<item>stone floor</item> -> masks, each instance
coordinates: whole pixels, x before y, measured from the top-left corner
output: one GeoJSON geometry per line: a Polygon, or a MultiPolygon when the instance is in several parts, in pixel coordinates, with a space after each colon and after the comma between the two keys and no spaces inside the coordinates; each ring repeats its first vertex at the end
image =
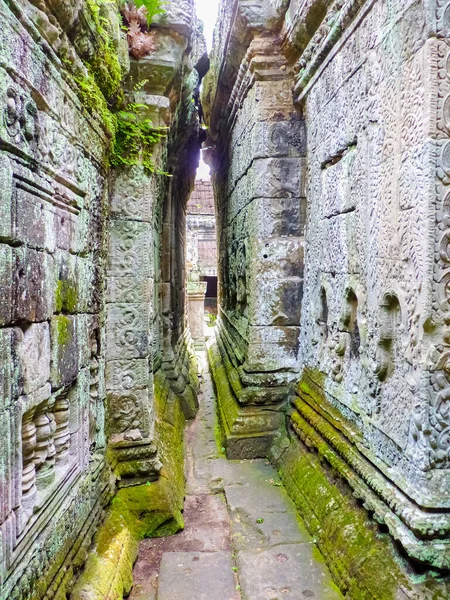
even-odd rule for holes
{"type": "Polygon", "coordinates": [[[135,585],[129,599],[136,600],[298,600],[313,598],[320,600],[336,600],[343,597],[334,585],[319,552],[305,528],[275,471],[268,462],[261,460],[239,462],[226,460],[216,442],[217,423],[214,394],[204,352],[198,354],[203,364],[203,377],[199,416],[188,426],[186,438],[186,463],[187,493],[185,509],[185,531],[168,538],[146,540],[141,543],[139,557],[134,569],[135,585]]]}

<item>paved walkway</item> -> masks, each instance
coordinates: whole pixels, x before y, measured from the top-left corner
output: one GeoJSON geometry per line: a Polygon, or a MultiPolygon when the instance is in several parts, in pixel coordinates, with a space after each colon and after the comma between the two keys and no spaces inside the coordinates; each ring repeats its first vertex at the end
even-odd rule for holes
{"type": "Polygon", "coordinates": [[[275,470],[264,460],[242,461],[227,461],[217,446],[215,433],[217,426],[214,394],[204,352],[200,354],[204,369],[199,415],[188,427],[186,438],[186,470],[187,484],[185,512],[185,530],[173,537],[146,540],[141,543],[139,557],[134,570],[135,583],[130,600],[337,600],[343,598],[334,585],[319,553],[283,487],[275,470]]]}

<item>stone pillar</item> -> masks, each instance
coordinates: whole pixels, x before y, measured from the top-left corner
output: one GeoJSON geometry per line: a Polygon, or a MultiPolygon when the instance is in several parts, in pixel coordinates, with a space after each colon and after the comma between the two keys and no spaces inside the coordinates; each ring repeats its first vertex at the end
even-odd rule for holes
{"type": "MultiPolygon", "coordinates": [[[[122,479],[120,485],[134,484],[157,477],[160,464],[156,456],[156,447],[154,442],[153,375],[151,356],[153,332],[154,287],[153,214],[156,201],[155,177],[142,166],[118,167],[111,175],[110,184],[109,253],[107,271],[107,318],[106,329],[107,351],[106,376],[107,398],[107,432],[109,443],[117,460],[115,464],[115,474],[122,479]],[[131,469],[130,460],[135,466],[131,469]]],[[[140,94],[139,103],[148,105],[146,111],[142,111],[142,118],[150,117],[157,124],[163,109],[167,110],[168,99],[140,94]]]]}
{"type": "Polygon", "coordinates": [[[205,325],[204,320],[204,306],[207,284],[206,282],[198,281],[198,275],[191,273],[190,278],[187,284],[188,321],[190,331],[195,347],[200,349],[204,347],[204,343],[205,339],[204,330],[205,325]]]}
{"type": "Polygon", "coordinates": [[[211,135],[216,137],[213,161],[213,178],[218,209],[219,273],[220,294],[217,344],[211,348],[212,365],[224,370],[226,379],[217,371],[216,381],[222,421],[227,441],[227,453],[230,458],[252,458],[266,456],[276,435],[284,425],[284,409],[292,393],[291,386],[298,376],[297,354],[303,283],[304,177],[305,146],[304,123],[293,104],[292,93],[293,82],[281,53],[276,53],[276,39],[266,35],[253,39],[241,64],[231,100],[225,104],[219,89],[211,123],[211,135]],[[228,118],[234,128],[226,130],[218,125],[228,118]]]}

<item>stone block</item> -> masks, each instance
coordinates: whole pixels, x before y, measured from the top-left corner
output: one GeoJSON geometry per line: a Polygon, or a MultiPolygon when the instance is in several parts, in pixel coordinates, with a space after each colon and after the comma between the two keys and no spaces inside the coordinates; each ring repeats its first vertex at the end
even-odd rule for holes
{"type": "Polygon", "coordinates": [[[99,266],[95,264],[91,258],[77,257],[76,262],[76,277],[77,303],[75,308],[76,312],[87,313],[95,313],[99,311],[103,295],[104,282],[99,266]]]}
{"type": "Polygon", "coordinates": [[[272,197],[276,198],[291,197],[298,197],[303,195],[302,164],[302,159],[296,158],[272,158],[268,159],[259,159],[255,161],[254,166],[255,188],[253,197],[272,197]]]}
{"type": "Polygon", "coordinates": [[[133,221],[115,220],[110,222],[109,237],[108,276],[132,276],[140,278],[147,278],[151,276],[151,229],[149,224],[133,221]]]}
{"type": "Polygon", "coordinates": [[[47,382],[50,376],[50,331],[48,322],[31,324],[23,333],[18,349],[22,369],[23,379],[23,392],[28,395],[41,387],[47,382]]]}
{"type": "Polygon", "coordinates": [[[14,196],[14,205],[13,209],[14,225],[14,239],[36,249],[46,250],[52,252],[55,247],[55,238],[57,230],[55,226],[56,211],[55,207],[42,197],[32,192],[33,187],[22,184],[16,186],[14,196]]]}
{"type": "Polygon", "coordinates": [[[284,595],[291,595],[298,598],[319,598],[325,600],[343,600],[343,596],[334,584],[328,571],[324,565],[324,559],[311,543],[295,544],[280,544],[275,547],[262,552],[252,551],[239,551],[237,557],[237,561],[244,597],[257,599],[268,598],[278,598],[284,595]]]}
{"type": "Polygon", "coordinates": [[[50,327],[51,353],[51,384],[54,389],[71,383],[78,376],[79,360],[79,344],[77,326],[77,318],[73,316],[61,315],[56,315],[52,317],[50,327]]]}
{"type": "Polygon", "coordinates": [[[143,168],[135,166],[131,168],[116,170],[111,174],[110,181],[111,188],[110,195],[110,204],[111,214],[114,218],[125,219],[131,219],[141,221],[151,221],[152,197],[152,192],[150,179],[143,168]]]}
{"type": "Polygon", "coordinates": [[[0,244],[0,327],[10,323],[12,319],[12,284],[13,278],[12,274],[13,262],[12,258],[13,254],[11,247],[4,244],[0,244]]]}
{"type": "Polygon", "coordinates": [[[135,389],[146,388],[149,384],[150,379],[149,370],[149,363],[148,359],[140,359],[138,360],[115,360],[106,362],[106,389],[109,391],[116,391],[121,390],[123,391],[135,389]]]}
{"type": "Polygon", "coordinates": [[[13,320],[25,320],[31,322],[40,322],[49,319],[53,313],[54,299],[54,278],[53,257],[43,252],[24,247],[13,248],[13,293],[12,314],[13,320]]]}
{"type": "Polygon", "coordinates": [[[205,552],[167,552],[163,554],[160,571],[158,596],[159,600],[180,600],[187,597],[200,599],[229,600],[236,598],[235,585],[231,552],[220,551],[211,553],[205,552]]]}
{"type": "MultiPolygon", "coordinates": [[[[283,78],[276,81],[270,76],[265,80],[259,80],[256,86],[255,95],[256,103],[253,112],[253,118],[266,122],[281,121],[287,121],[298,119],[298,111],[293,107],[292,98],[292,91],[293,81],[288,78],[283,78]]],[[[269,69],[268,72],[276,73],[280,66],[279,62],[275,67],[275,71],[269,69]]],[[[260,64],[263,68],[260,72],[264,69],[265,64],[264,59],[260,64]]]]}
{"type": "Polygon", "coordinates": [[[278,237],[299,237],[303,235],[305,225],[306,217],[303,205],[303,199],[297,197],[295,198],[257,198],[251,202],[248,208],[247,226],[250,233],[255,237],[263,238],[278,237]]]}
{"type": "Polygon", "coordinates": [[[255,278],[255,279],[249,299],[248,318],[250,323],[254,325],[278,325],[285,326],[300,325],[300,320],[302,299],[303,293],[303,280],[299,278],[281,279],[274,280],[263,278],[255,278]]]}
{"type": "Polygon", "coordinates": [[[193,12],[191,4],[185,0],[180,2],[173,2],[167,3],[164,13],[157,15],[154,19],[154,23],[162,27],[170,28],[183,36],[188,37],[191,35],[193,24],[193,12]]]}
{"type": "Polygon", "coordinates": [[[296,198],[306,195],[304,191],[306,171],[304,158],[261,158],[253,161],[252,165],[244,175],[236,181],[230,180],[228,186],[229,206],[227,212],[227,219],[230,224],[243,208],[256,198],[296,198]]]}
{"type": "Polygon", "coordinates": [[[126,276],[108,277],[107,282],[106,299],[107,303],[129,303],[136,304],[142,302],[150,304],[153,294],[153,280],[149,278],[145,279],[134,275],[124,275],[126,276]]]}
{"type": "Polygon", "coordinates": [[[84,314],[80,314],[76,316],[76,324],[79,352],[79,368],[81,369],[86,367],[89,365],[93,351],[95,353],[95,349],[93,350],[93,340],[95,340],[94,345],[97,346],[96,341],[96,335],[95,331],[98,325],[98,315],[84,314]]]}
{"type": "Polygon", "coordinates": [[[155,32],[156,51],[149,55],[138,60],[130,59],[130,88],[132,88],[138,83],[145,80],[146,82],[142,90],[153,95],[160,95],[164,96],[166,91],[176,74],[177,70],[182,65],[183,54],[187,46],[187,39],[174,32],[169,33],[165,30],[157,28],[155,32]]]}
{"type": "Polygon", "coordinates": [[[22,334],[20,328],[0,328],[0,408],[5,408],[9,407],[14,399],[21,393],[22,381],[21,365],[18,352],[18,347],[22,334]]]}
{"type": "Polygon", "coordinates": [[[255,277],[263,277],[267,279],[272,279],[291,278],[295,277],[299,278],[303,276],[303,267],[304,259],[303,240],[300,238],[288,237],[290,238],[280,238],[258,239],[253,240],[251,251],[252,260],[251,263],[251,275],[255,277]]]}
{"type": "Polygon", "coordinates": [[[290,327],[274,326],[261,327],[257,326],[249,326],[249,342],[247,358],[245,369],[250,372],[255,371],[276,371],[286,369],[298,369],[297,359],[299,342],[299,327],[289,326],[290,327]]]}
{"type": "Polygon", "coordinates": [[[12,240],[13,228],[12,206],[13,200],[13,171],[10,159],[2,153],[0,153],[0,240],[12,240]]]}
{"type": "MultiPolygon", "coordinates": [[[[12,438],[11,429],[11,411],[0,405],[0,523],[3,523],[12,509],[12,468],[11,461],[12,455],[11,442],[12,438]]],[[[0,569],[2,567],[0,558],[0,569]]],[[[0,544],[2,541],[0,534],[0,544]]],[[[2,390],[0,386],[0,394],[2,390]]],[[[1,358],[1,350],[0,355],[1,358]]],[[[0,384],[1,387],[1,379],[0,384]]]]}
{"type": "Polygon", "coordinates": [[[161,283],[159,287],[159,295],[161,303],[161,309],[163,314],[169,314],[171,309],[171,287],[170,283],[161,283]]]}
{"type": "Polygon", "coordinates": [[[149,350],[149,326],[148,307],[144,304],[111,304],[107,306],[106,330],[107,352],[107,361],[114,360],[138,358],[144,358],[148,356],[149,350]]]}
{"type": "Polygon", "coordinates": [[[76,230],[78,226],[78,216],[72,212],[62,208],[58,207],[54,209],[53,221],[55,236],[55,243],[57,248],[69,251],[72,250],[76,241],[76,230]]]}
{"type": "Polygon", "coordinates": [[[79,302],[79,287],[77,273],[77,257],[61,250],[56,252],[54,257],[55,277],[55,311],[58,313],[75,313],[79,302]]]}
{"type": "Polygon", "coordinates": [[[151,410],[148,389],[134,389],[136,390],[107,392],[107,432],[112,442],[117,442],[123,440],[137,441],[148,436],[150,431],[150,418],[151,410]]]}
{"type": "Polygon", "coordinates": [[[297,119],[292,119],[291,121],[257,122],[253,130],[252,143],[252,149],[254,152],[254,158],[268,158],[283,157],[294,158],[301,157],[306,155],[306,137],[305,122],[297,119]]]}

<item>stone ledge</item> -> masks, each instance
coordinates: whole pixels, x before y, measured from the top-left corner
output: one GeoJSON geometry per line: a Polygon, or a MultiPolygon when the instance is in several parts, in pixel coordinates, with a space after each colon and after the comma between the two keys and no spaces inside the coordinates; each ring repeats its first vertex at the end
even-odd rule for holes
{"type": "MultiPolygon", "coordinates": [[[[271,392],[275,395],[280,392],[278,388],[271,389],[262,387],[253,389],[253,395],[249,393],[247,395],[254,398],[262,397],[266,402],[262,405],[252,404],[242,405],[235,393],[235,385],[239,383],[239,374],[224,355],[225,350],[220,348],[220,340],[212,338],[207,345],[207,349],[213,383],[215,388],[218,402],[219,417],[226,441],[227,458],[232,459],[244,459],[263,458],[267,456],[271,446],[281,430],[284,426],[284,414],[283,410],[284,402],[267,402],[271,392]]],[[[286,387],[286,400],[288,396],[288,391],[286,387]]]]}
{"type": "Polygon", "coordinates": [[[374,514],[375,519],[386,526],[391,534],[401,545],[409,556],[414,559],[440,569],[450,569],[450,545],[448,539],[450,528],[450,517],[444,510],[431,512],[423,510],[392,483],[336,428],[325,418],[312,407],[309,400],[299,387],[299,395],[294,401],[295,408],[291,416],[290,424],[293,430],[306,446],[316,449],[321,457],[346,481],[353,491],[353,495],[361,500],[365,508],[374,514]]]}
{"type": "Polygon", "coordinates": [[[444,600],[449,594],[448,585],[435,573],[422,573],[419,578],[415,568],[406,562],[388,535],[382,531],[354,497],[352,490],[321,455],[308,449],[293,432],[289,442],[287,438],[280,438],[278,445],[270,455],[277,468],[287,490],[325,559],[336,582],[347,599],[356,600],[391,600],[395,599],[422,600],[444,600]]]}

